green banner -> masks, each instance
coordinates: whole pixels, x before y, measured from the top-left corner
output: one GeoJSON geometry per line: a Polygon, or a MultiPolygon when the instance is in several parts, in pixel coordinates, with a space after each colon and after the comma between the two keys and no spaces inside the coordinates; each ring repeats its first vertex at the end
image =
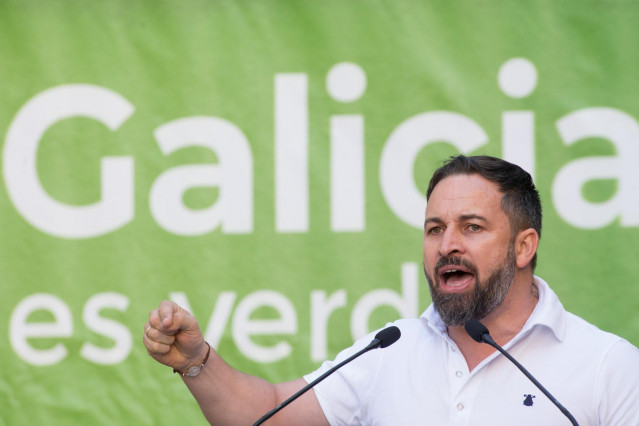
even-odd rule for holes
{"type": "Polygon", "coordinates": [[[544,224],[536,273],[550,283],[568,310],[639,345],[639,262],[639,48],[639,3],[632,1],[271,1],[113,1],[103,2],[7,0],[0,3],[0,132],[3,136],[0,195],[0,268],[4,288],[0,319],[7,333],[1,347],[0,424],[205,424],[204,418],[180,379],[148,357],[140,339],[149,312],[165,298],[178,302],[197,316],[208,340],[232,366],[274,381],[290,380],[310,371],[361,335],[399,317],[417,317],[431,301],[421,267],[422,224],[428,178],[443,159],[458,153],[495,155],[519,164],[533,174],[543,200],[544,224]]]}

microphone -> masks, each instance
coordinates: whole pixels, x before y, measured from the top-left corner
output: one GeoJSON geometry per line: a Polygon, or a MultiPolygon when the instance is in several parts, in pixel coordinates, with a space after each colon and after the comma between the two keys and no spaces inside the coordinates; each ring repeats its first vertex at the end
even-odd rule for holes
{"type": "Polygon", "coordinates": [[[390,326],[378,332],[375,337],[366,347],[335,366],[301,389],[296,393],[267,413],[254,423],[253,426],[258,426],[270,418],[278,412],[340,368],[365,353],[373,349],[380,348],[385,348],[396,342],[400,338],[401,333],[398,327],[394,326],[390,326]]]}
{"type": "Polygon", "coordinates": [[[526,369],[500,346],[496,343],[490,335],[488,330],[482,323],[475,319],[471,319],[466,322],[464,328],[471,338],[480,343],[486,343],[493,347],[503,354],[508,359],[519,368],[529,380],[548,397],[571,422],[573,426],[578,426],[578,424],[572,415],[564,406],[559,403],[555,397],[550,394],[526,369]]]}

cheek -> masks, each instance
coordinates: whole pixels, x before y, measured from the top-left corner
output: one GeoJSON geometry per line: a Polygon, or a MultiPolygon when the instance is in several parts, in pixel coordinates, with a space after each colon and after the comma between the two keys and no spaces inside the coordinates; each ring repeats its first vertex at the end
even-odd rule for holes
{"type": "Polygon", "coordinates": [[[503,266],[503,264],[506,258],[506,252],[500,248],[498,249],[493,247],[492,249],[487,249],[480,254],[476,258],[475,264],[478,269],[479,274],[483,277],[497,269],[503,266]]]}
{"type": "Polygon", "coordinates": [[[423,251],[423,261],[424,267],[426,271],[430,276],[434,276],[434,269],[435,265],[439,258],[438,254],[436,250],[430,249],[425,245],[423,251]]]}
{"type": "Polygon", "coordinates": [[[426,242],[423,242],[422,248],[423,250],[423,258],[425,263],[427,260],[431,260],[434,258],[432,257],[436,255],[436,249],[434,249],[433,245],[426,242]]]}

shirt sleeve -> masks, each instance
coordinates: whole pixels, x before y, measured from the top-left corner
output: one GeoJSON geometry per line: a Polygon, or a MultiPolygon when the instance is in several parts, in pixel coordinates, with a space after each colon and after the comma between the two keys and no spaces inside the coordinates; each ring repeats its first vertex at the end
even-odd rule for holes
{"type": "MultiPolygon", "coordinates": [[[[319,403],[330,425],[362,425],[361,411],[370,387],[371,376],[370,371],[374,371],[377,360],[374,351],[362,355],[336,371],[313,388],[319,403]]],[[[353,346],[340,352],[333,361],[326,361],[315,371],[302,377],[309,383],[327,371],[365,347],[371,341],[373,333],[355,342],[353,346]]]]}
{"type": "Polygon", "coordinates": [[[598,425],[639,425],[639,349],[624,340],[620,340],[611,346],[603,362],[599,375],[595,398],[598,412],[598,425]]]}

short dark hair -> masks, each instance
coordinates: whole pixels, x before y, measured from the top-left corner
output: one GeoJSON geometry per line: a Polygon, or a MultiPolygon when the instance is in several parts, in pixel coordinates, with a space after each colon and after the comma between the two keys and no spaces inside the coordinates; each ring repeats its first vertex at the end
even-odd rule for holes
{"type": "MultiPolygon", "coordinates": [[[[447,177],[455,175],[471,175],[476,174],[498,185],[500,191],[503,195],[501,205],[502,209],[509,218],[513,238],[520,231],[533,228],[541,238],[542,218],[542,208],[538,192],[533,182],[531,175],[520,167],[499,158],[487,156],[470,156],[460,155],[448,158],[440,168],[435,171],[430,181],[426,196],[428,201],[435,187],[439,182],[447,177]]],[[[531,261],[532,269],[535,270],[537,257],[536,252],[531,261]]]]}

